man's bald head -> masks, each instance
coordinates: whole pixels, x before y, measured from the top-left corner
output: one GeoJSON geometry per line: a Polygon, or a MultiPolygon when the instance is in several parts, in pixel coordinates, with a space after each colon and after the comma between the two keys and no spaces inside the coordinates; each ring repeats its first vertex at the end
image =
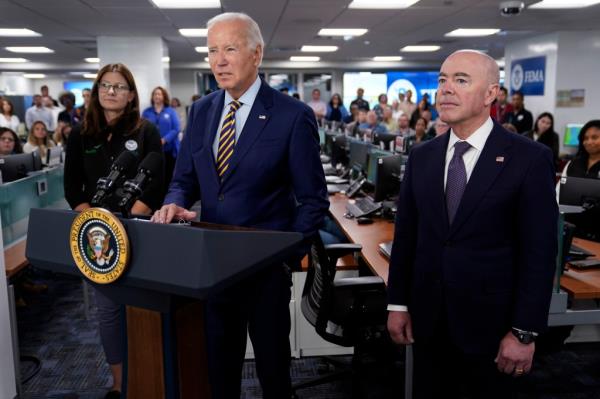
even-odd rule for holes
{"type": "Polygon", "coordinates": [[[465,49],[463,50],[459,50],[451,54],[447,59],[456,55],[462,54],[466,55],[471,58],[482,66],[485,70],[485,75],[487,80],[489,84],[499,84],[500,75],[499,70],[498,64],[493,58],[486,54],[476,50],[471,50],[465,49]]]}

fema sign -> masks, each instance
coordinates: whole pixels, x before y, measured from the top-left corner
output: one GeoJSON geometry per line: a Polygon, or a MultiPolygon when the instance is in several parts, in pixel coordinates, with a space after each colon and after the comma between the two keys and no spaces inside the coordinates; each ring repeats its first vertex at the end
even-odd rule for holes
{"type": "Polygon", "coordinates": [[[510,81],[511,93],[518,91],[522,92],[525,95],[544,95],[545,72],[546,60],[545,56],[537,57],[515,60],[511,64],[511,70],[510,81]]]}

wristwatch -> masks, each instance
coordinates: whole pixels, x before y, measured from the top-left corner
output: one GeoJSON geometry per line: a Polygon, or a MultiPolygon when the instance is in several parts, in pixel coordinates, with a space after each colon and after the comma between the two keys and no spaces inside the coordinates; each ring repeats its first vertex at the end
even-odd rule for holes
{"type": "Polygon", "coordinates": [[[534,332],[521,330],[517,328],[513,327],[511,330],[512,334],[517,338],[520,343],[525,344],[529,344],[535,341],[536,338],[538,334],[534,332]]]}

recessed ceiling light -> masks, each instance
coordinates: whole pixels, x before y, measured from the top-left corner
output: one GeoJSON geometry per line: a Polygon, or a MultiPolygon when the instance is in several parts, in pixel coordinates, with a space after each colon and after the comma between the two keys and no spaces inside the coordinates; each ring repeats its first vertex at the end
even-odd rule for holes
{"type": "Polygon", "coordinates": [[[197,46],[199,47],[195,47],[195,51],[199,53],[208,53],[208,47],[204,46],[197,46]]]}
{"type": "Polygon", "coordinates": [[[356,28],[358,29],[321,29],[318,33],[319,36],[361,36],[368,32],[368,29],[362,29],[356,28]]]}
{"type": "Polygon", "coordinates": [[[499,68],[504,68],[505,66],[505,59],[503,58],[501,59],[497,59],[496,62],[499,68]]]}
{"type": "Polygon", "coordinates": [[[528,6],[528,8],[533,9],[550,9],[573,8],[582,8],[594,5],[600,3],[600,0],[544,0],[528,6]]]}
{"type": "Polygon", "coordinates": [[[191,29],[179,29],[179,31],[182,36],[189,37],[206,37],[207,35],[207,29],[203,28],[199,29],[195,28],[191,29]]]}
{"type": "Polygon", "coordinates": [[[399,50],[402,52],[433,52],[438,51],[441,47],[438,45],[410,45],[404,47],[399,50]]]}
{"type": "Polygon", "coordinates": [[[26,73],[22,75],[24,76],[22,77],[33,79],[38,79],[45,78],[46,76],[45,74],[31,73],[26,73]]]}
{"type": "Polygon", "coordinates": [[[83,74],[83,77],[89,79],[96,79],[97,75],[98,74],[90,73],[87,73],[83,74]]]}
{"type": "Polygon", "coordinates": [[[151,0],[158,8],[171,9],[189,9],[212,8],[221,8],[220,0],[151,0]]]}
{"type": "Polygon", "coordinates": [[[168,56],[164,56],[166,57],[162,57],[162,62],[170,62],[170,57],[168,56]]]}
{"type": "Polygon", "coordinates": [[[354,0],[349,4],[348,8],[353,9],[400,9],[407,8],[418,2],[420,0],[354,0]]]}
{"type": "Polygon", "coordinates": [[[23,29],[4,28],[0,28],[0,36],[7,37],[38,37],[43,35],[28,29],[23,28],[23,29]]]}
{"type": "Polygon", "coordinates": [[[338,46],[321,46],[307,45],[303,45],[301,49],[302,52],[334,52],[338,50],[338,46]]]}
{"type": "Polygon", "coordinates": [[[320,57],[316,56],[291,56],[290,59],[290,61],[297,62],[316,62],[320,60],[320,57]]]}
{"type": "Polygon", "coordinates": [[[399,56],[375,56],[374,58],[373,56],[373,61],[379,62],[394,61],[398,61],[402,60],[403,57],[399,56]]]}
{"type": "Polygon", "coordinates": [[[23,63],[28,61],[27,59],[23,58],[0,58],[0,63],[23,63]]]}
{"type": "Polygon", "coordinates": [[[450,37],[469,37],[488,36],[493,35],[501,31],[498,29],[487,29],[489,28],[481,29],[474,29],[460,28],[453,31],[446,33],[445,36],[450,37]]]}
{"type": "Polygon", "coordinates": [[[99,63],[100,61],[101,60],[97,57],[90,57],[83,59],[86,61],[84,62],[93,63],[99,63]]]}
{"type": "Polygon", "coordinates": [[[54,53],[54,50],[41,46],[25,46],[21,47],[6,47],[6,50],[11,52],[18,53],[54,53]]]}

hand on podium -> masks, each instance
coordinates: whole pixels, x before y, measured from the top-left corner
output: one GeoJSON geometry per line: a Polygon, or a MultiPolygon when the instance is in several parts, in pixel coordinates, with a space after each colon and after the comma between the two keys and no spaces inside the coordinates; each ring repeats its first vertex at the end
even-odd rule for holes
{"type": "Polygon", "coordinates": [[[180,220],[190,221],[197,217],[197,212],[190,211],[173,203],[164,205],[158,210],[154,214],[150,220],[155,223],[162,223],[166,224],[171,222],[175,218],[180,220]]]}

